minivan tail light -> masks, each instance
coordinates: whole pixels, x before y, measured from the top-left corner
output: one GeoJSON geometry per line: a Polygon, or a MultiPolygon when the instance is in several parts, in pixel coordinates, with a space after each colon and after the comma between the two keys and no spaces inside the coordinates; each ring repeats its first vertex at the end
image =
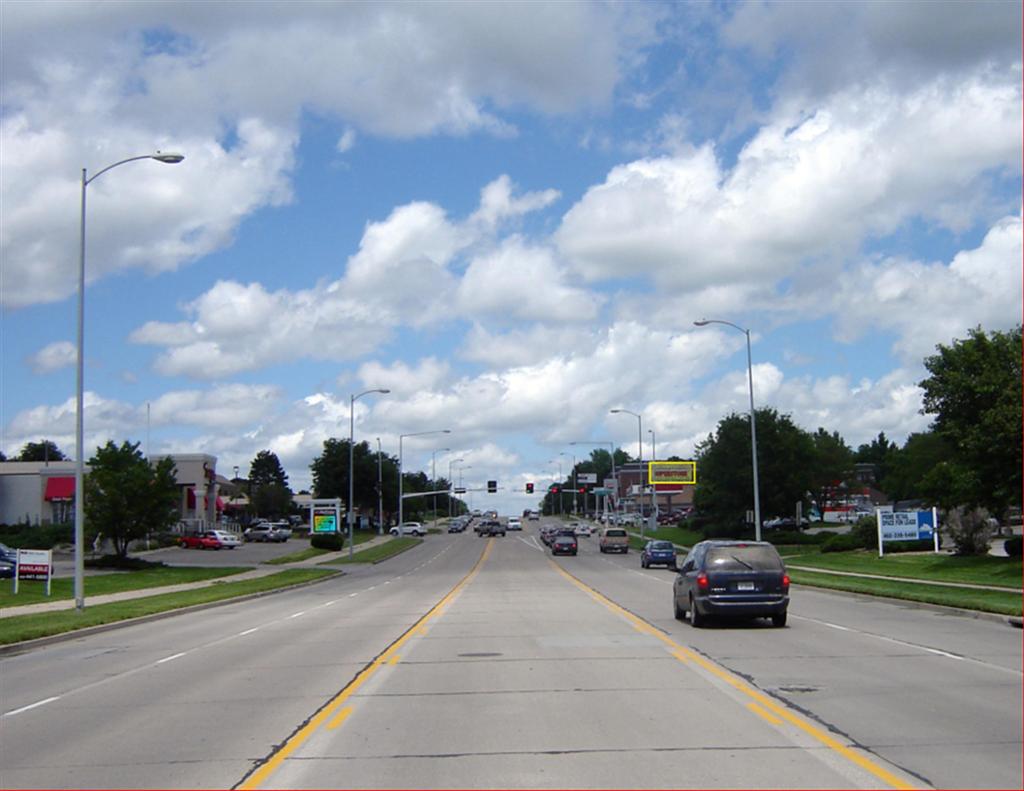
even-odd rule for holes
{"type": "Polygon", "coordinates": [[[784,574],[782,580],[782,585],[784,590],[789,588],[790,584],[790,578],[788,574],[784,574]]]}
{"type": "Polygon", "coordinates": [[[708,589],[709,581],[707,575],[702,572],[697,578],[697,584],[699,588],[704,589],[708,589]]]}

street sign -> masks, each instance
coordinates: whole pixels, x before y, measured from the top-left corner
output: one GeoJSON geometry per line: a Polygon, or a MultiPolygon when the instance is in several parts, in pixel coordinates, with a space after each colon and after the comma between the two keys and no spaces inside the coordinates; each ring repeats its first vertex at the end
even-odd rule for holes
{"type": "Polygon", "coordinates": [[[578,473],[576,477],[577,484],[597,484],[597,473],[578,473]]]}
{"type": "Polygon", "coordinates": [[[465,494],[467,490],[463,487],[456,487],[452,490],[454,494],[465,494]]]}
{"type": "Polygon", "coordinates": [[[592,493],[599,496],[606,496],[612,494],[613,489],[608,487],[598,487],[591,490],[592,493]]]}
{"type": "Polygon", "coordinates": [[[932,539],[935,545],[934,551],[939,552],[936,528],[937,522],[936,508],[928,511],[897,511],[877,510],[877,519],[879,542],[879,552],[880,558],[884,553],[884,542],[889,541],[915,541],[932,539]]]}

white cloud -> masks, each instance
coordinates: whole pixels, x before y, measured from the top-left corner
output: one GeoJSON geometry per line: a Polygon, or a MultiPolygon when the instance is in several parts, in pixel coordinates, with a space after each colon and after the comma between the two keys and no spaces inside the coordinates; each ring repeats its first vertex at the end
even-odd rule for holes
{"type": "Polygon", "coordinates": [[[59,341],[47,345],[29,359],[29,364],[35,373],[41,374],[50,373],[64,367],[75,365],[77,358],[77,350],[75,345],[67,341],[59,341]]]}
{"type": "Polygon", "coordinates": [[[954,85],[938,80],[902,97],[877,87],[838,94],[810,114],[789,111],[762,128],[743,148],[733,169],[724,170],[710,144],[684,155],[640,160],[614,168],[603,184],[593,187],[566,215],[555,239],[578,271],[589,280],[647,276],[661,287],[692,291],[713,286],[778,282],[812,259],[818,267],[833,265],[871,236],[889,234],[910,218],[921,217],[960,231],[977,220],[985,174],[993,168],[1020,173],[1021,91],[1019,84],[976,78],[954,85]]]}
{"type": "Polygon", "coordinates": [[[357,136],[355,131],[351,128],[347,128],[339,139],[336,145],[336,148],[339,153],[345,153],[351,150],[355,145],[357,136]]]}

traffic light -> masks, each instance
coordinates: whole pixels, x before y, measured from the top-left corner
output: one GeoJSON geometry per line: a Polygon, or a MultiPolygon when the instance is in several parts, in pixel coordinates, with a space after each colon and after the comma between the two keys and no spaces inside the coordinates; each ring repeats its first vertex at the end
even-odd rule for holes
{"type": "Polygon", "coordinates": [[[530,482],[526,483],[525,488],[526,493],[530,493],[530,494],[534,493],[534,483],[530,482]]]}
{"type": "Polygon", "coordinates": [[[586,491],[586,487],[579,487],[578,489],[578,493],[583,494],[585,494],[587,490],[586,491]]]}
{"type": "Polygon", "coordinates": [[[549,487],[549,491],[554,494],[558,494],[561,488],[557,485],[553,485],[549,487]]]}
{"type": "Polygon", "coordinates": [[[497,489],[497,480],[489,480],[487,483],[487,491],[490,493],[496,493],[497,489]]]}

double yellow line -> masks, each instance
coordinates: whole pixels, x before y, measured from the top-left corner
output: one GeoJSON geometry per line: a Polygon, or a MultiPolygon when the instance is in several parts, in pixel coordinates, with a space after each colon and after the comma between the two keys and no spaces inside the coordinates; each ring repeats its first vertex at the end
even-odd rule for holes
{"type": "Polygon", "coordinates": [[[673,657],[682,662],[695,664],[751,699],[747,705],[749,709],[766,721],[777,726],[789,723],[883,782],[896,789],[915,789],[915,786],[801,718],[769,696],[755,689],[733,674],[720,667],[694,651],[676,642],[669,636],[649,623],[609,599],[549,559],[552,566],[577,587],[605,606],[631,623],[637,631],[655,637],[668,647],[673,657]]]}
{"type": "Polygon", "coordinates": [[[317,712],[262,764],[236,787],[242,791],[259,788],[281,764],[305,743],[316,730],[326,723],[329,730],[337,729],[352,712],[352,708],[344,705],[383,665],[398,663],[398,650],[413,636],[425,630],[426,625],[442,611],[477,574],[492,550],[494,539],[489,539],[479,559],[467,575],[440,601],[373,660],[343,689],[317,712]]]}

